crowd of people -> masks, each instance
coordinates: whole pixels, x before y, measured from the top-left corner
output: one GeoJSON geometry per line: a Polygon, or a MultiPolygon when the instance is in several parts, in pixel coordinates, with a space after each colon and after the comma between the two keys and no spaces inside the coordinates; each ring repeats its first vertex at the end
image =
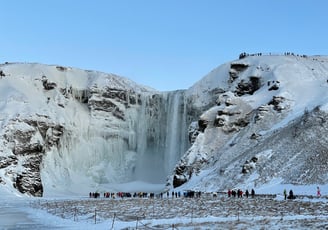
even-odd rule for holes
{"type": "Polygon", "coordinates": [[[279,55],[290,56],[294,56],[306,58],[307,56],[308,55],[304,55],[296,54],[292,52],[285,52],[282,54],[266,53],[255,53],[251,54],[244,52],[239,55],[239,59],[240,59],[250,56],[260,56],[265,55],[269,56],[274,55],[279,55]]]}
{"type": "MultiPolygon", "coordinates": [[[[182,197],[187,198],[200,198],[203,192],[197,191],[188,190],[183,192],[178,191],[169,191],[158,193],[151,193],[143,192],[133,193],[119,192],[115,193],[111,192],[105,192],[103,195],[104,198],[131,198],[129,197],[138,198],[178,198],[182,197]]],[[[255,196],[255,190],[253,189],[249,190],[247,189],[244,191],[240,189],[229,189],[226,194],[227,194],[229,198],[232,197],[242,198],[243,197],[249,198],[250,197],[254,198],[255,196]]],[[[286,189],[284,189],[283,192],[284,198],[285,200],[290,199],[295,199],[296,197],[292,189],[291,189],[288,194],[286,189]]],[[[98,192],[90,192],[89,194],[89,198],[100,198],[100,193],[98,192]]],[[[321,197],[321,192],[319,187],[317,187],[317,197],[321,197]]],[[[217,197],[218,193],[217,192],[213,192],[213,197],[217,197]]]]}
{"type": "MultiPolygon", "coordinates": [[[[163,192],[155,194],[156,193],[138,192],[133,193],[123,192],[116,192],[118,193],[110,192],[104,192],[103,197],[106,198],[131,198],[129,197],[138,198],[155,198],[153,197],[160,198],[164,198],[162,197],[171,198],[178,198],[182,197],[193,198],[198,198],[201,196],[201,192],[188,190],[188,191],[181,192],[179,191],[163,192]]],[[[100,198],[100,193],[98,192],[90,192],[89,194],[89,198],[100,198]]]]}
{"type": "Polygon", "coordinates": [[[237,196],[238,198],[242,198],[244,194],[245,195],[247,199],[250,195],[253,199],[255,196],[255,191],[253,188],[250,193],[248,189],[246,189],[245,194],[241,189],[233,190],[234,189],[230,190],[230,188],[227,193],[228,195],[228,197],[235,197],[237,196]]]}
{"type": "MultiPolygon", "coordinates": [[[[187,190],[189,191],[179,192],[181,191],[162,192],[157,194],[153,193],[140,192],[136,193],[118,192],[117,193],[111,192],[104,192],[103,194],[103,198],[132,198],[130,197],[137,198],[155,198],[153,197],[161,198],[165,197],[166,198],[178,198],[182,197],[187,198],[200,198],[203,192],[197,191],[187,190]]],[[[243,190],[237,189],[239,190],[228,190],[228,197],[236,197],[236,196],[240,198],[244,196],[248,197],[250,196],[255,197],[255,192],[253,188],[250,193],[247,189],[244,194],[243,190]]],[[[89,198],[100,198],[100,193],[98,192],[90,192],[89,194],[89,198]]],[[[216,198],[217,194],[215,191],[212,195],[216,198]]]]}
{"type": "MultiPolygon", "coordinates": [[[[148,197],[152,198],[156,195],[153,193],[147,193],[143,192],[135,193],[132,194],[128,192],[116,192],[118,193],[110,192],[104,192],[103,195],[104,198],[123,198],[138,197],[143,198],[148,197]]],[[[90,192],[89,194],[89,198],[100,198],[100,193],[98,192],[90,192]]]]}

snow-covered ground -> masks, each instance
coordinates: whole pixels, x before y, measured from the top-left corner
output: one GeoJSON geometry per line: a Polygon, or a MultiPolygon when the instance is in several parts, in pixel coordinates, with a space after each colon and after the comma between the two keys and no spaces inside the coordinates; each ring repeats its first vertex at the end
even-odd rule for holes
{"type": "Polygon", "coordinates": [[[172,197],[170,190],[168,198],[165,192],[162,197],[157,196],[153,199],[149,198],[103,198],[102,194],[97,199],[86,196],[71,196],[38,198],[18,197],[5,191],[1,191],[3,195],[0,199],[2,206],[0,213],[0,229],[132,229],[324,229],[328,227],[328,199],[326,187],[321,187],[322,197],[316,197],[316,188],[303,186],[299,187],[276,185],[272,185],[259,190],[254,198],[247,198],[227,197],[225,192],[211,193],[202,193],[199,198],[172,197]],[[284,200],[282,193],[283,189],[293,189],[297,198],[293,200],[284,200]],[[261,191],[268,191],[266,195],[258,193],[261,191]],[[272,192],[268,190],[270,186],[272,192]]]}

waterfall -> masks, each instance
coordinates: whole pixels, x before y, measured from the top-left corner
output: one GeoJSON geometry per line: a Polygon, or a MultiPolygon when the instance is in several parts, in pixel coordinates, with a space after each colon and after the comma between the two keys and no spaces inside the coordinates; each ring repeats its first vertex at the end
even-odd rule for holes
{"type": "Polygon", "coordinates": [[[186,108],[184,98],[184,91],[176,91],[168,93],[167,105],[168,107],[167,121],[166,130],[166,146],[164,155],[165,157],[165,172],[168,176],[181,156],[186,150],[187,143],[186,118],[186,108]]]}
{"type": "Polygon", "coordinates": [[[167,176],[171,174],[174,167],[187,149],[188,145],[187,123],[186,119],[187,113],[184,90],[162,93],[145,93],[138,95],[138,103],[128,104],[125,108],[113,100],[125,114],[124,120],[118,118],[105,111],[93,110],[89,111],[80,103],[73,104],[77,109],[70,109],[67,117],[70,124],[61,139],[60,148],[51,150],[44,159],[43,177],[53,184],[47,187],[64,184],[71,187],[83,180],[86,186],[97,187],[106,186],[133,181],[142,181],[150,183],[165,183],[167,176]]]}
{"type": "Polygon", "coordinates": [[[136,179],[145,180],[151,182],[165,182],[166,177],[170,174],[183,153],[187,150],[188,142],[187,136],[186,111],[184,96],[184,91],[175,91],[166,93],[149,95],[143,99],[140,114],[138,129],[137,153],[138,157],[136,168],[136,179]]]}

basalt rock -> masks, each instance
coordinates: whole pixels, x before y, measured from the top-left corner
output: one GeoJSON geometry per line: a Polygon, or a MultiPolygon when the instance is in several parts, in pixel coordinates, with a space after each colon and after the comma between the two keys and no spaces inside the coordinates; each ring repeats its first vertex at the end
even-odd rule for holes
{"type": "MultiPolygon", "coordinates": [[[[36,116],[36,117],[28,119],[19,119],[13,120],[9,126],[14,128],[7,129],[5,135],[3,136],[7,146],[11,146],[12,155],[6,156],[8,157],[2,156],[0,159],[0,168],[4,169],[8,177],[12,179],[13,187],[22,193],[25,193],[34,196],[43,196],[43,188],[40,173],[40,165],[42,161],[42,158],[45,152],[52,147],[59,144],[59,140],[64,131],[63,126],[55,123],[45,117],[36,116]]],[[[5,183],[5,180],[1,180],[5,183]]]]}
{"type": "Polygon", "coordinates": [[[247,94],[251,95],[261,87],[261,81],[259,77],[258,77],[252,76],[254,77],[249,77],[249,79],[248,81],[242,80],[239,82],[237,87],[235,91],[235,94],[238,96],[242,96],[246,94],[247,94]]]}

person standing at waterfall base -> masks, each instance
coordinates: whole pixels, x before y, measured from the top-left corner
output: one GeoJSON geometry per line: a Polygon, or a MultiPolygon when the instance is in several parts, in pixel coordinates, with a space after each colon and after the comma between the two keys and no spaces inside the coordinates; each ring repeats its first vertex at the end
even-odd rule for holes
{"type": "Polygon", "coordinates": [[[317,196],[320,197],[321,195],[320,189],[321,188],[317,187],[317,196]]]}

